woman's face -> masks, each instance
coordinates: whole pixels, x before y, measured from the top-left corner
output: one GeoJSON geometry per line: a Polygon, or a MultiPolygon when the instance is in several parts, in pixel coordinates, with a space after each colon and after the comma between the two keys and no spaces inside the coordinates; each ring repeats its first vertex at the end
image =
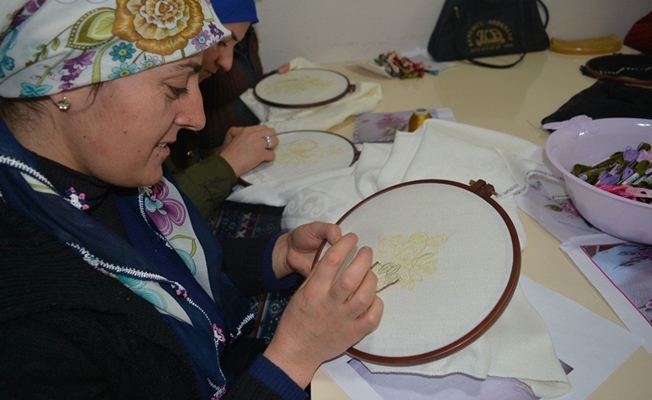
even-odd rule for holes
{"type": "Polygon", "coordinates": [[[229,71],[232,66],[235,46],[245,35],[247,30],[251,24],[250,22],[239,22],[237,23],[225,23],[224,26],[232,32],[232,36],[212,46],[204,51],[204,60],[202,66],[202,70],[200,73],[200,81],[205,79],[220,70],[229,71]]]}
{"type": "Polygon", "coordinates": [[[168,144],[174,142],[180,129],[201,130],[205,124],[202,98],[197,84],[202,58],[202,53],[181,60],[165,64],[137,74],[108,82],[99,88],[94,99],[89,86],[65,93],[71,105],[71,109],[54,117],[59,122],[57,132],[53,137],[59,139],[60,143],[51,143],[58,148],[53,156],[49,157],[73,169],[116,186],[127,187],[145,186],[156,184],[162,176],[162,164],[170,152],[168,144]]]}

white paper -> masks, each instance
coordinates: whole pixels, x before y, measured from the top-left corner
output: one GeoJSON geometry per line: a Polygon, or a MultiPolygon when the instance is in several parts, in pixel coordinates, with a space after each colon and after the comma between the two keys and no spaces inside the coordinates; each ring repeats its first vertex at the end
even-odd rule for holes
{"type": "Polygon", "coordinates": [[[563,242],[573,237],[600,233],[600,231],[592,227],[584,220],[573,206],[572,202],[568,198],[558,197],[563,191],[563,185],[559,184],[555,185],[550,182],[534,180],[529,183],[529,187],[525,194],[516,197],[516,202],[519,208],[521,209],[534,219],[558,239],[563,242]]]}
{"type": "Polygon", "coordinates": [[[580,270],[600,293],[625,325],[634,333],[643,338],[643,344],[648,352],[652,354],[652,309],[648,308],[646,313],[646,304],[651,305],[652,299],[652,246],[639,245],[622,241],[605,234],[600,234],[573,238],[563,243],[561,247],[571,258],[580,270]],[[614,248],[607,248],[612,244],[619,244],[614,248]],[[603,250],[595,254],[590,252],[603,250]]]}
{"type": "Polygon", "coordinates": [[[520,282],[527,297],[545,321],[549,329],[558,356],[573,369],[568,375],[573,387],[569,394],[557,398],[556,400],[578,400],[585,399],[594,391],[623,363],[641,346],[642,341],[640,337],[603,318],[565,297],[522,275],[520,282]]]}

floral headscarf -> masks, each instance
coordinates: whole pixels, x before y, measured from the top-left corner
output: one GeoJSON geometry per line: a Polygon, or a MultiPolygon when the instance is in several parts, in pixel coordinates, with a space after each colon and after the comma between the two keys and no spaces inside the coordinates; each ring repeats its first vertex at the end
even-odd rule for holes
{"type": "Polygon", "coordinates": [[[10,98],[47,96],[82,86],[124,77],[164,63],[175,61],[197,53],[215,44],[229,32],[222,26],[208,0],[63,0],[1,0],[0,5],[0,97],[10,98]]]}

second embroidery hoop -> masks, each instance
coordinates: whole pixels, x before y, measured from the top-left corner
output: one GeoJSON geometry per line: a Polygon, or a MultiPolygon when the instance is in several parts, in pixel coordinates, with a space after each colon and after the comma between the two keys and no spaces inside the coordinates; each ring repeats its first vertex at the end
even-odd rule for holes
{"type": "MultiPolygon", "coordinates": [[[[353,357],[382,364],[410,364],[431,361],[451,354],[469,344],[483,334],[501,314],[509,302],[515,290],[520,272],[520,246],[515,227],[502,207],[489,196],[494,187],[480,180],[469,186],[447,180],[422,180],[400,184],[381,191],[365,199],[346,213],[338,222],[344,233],[355,232],[359,238],[358,248],[368,246],[374,250],[374,260],[392,266],[387,271],[400,271],[401,280],[377,293],[386,305],[382,320],[377,329],[346,352],[353,357]]],[[[318,252],[315,262],[320,259],[327,244],[318,252]]]]}
{"type": "Polygon", "coordinates": [[[285,108],[305,108],[321,106],[339,100],[347,94],[355,90],[355,85],[352,85],[347,77],[335,71],[315,68],[295,69],[283,74],[272,74],[263,79],[254,87],[253,94],[260,102],[270,106],[285,108]]]}
{"type": "Polygon", "coordinates": [[[349,167],[355,160],[358,153],[353,143],[344,137],[327,131],[307,130],[298,130],[278,133],[279,144],[275,150],[276,156],[275,161],[263,163],[251,171],[241,176],[239,182],[244,186],[273,181],[278,179],[297,178],[334,169],[349,167]]]}

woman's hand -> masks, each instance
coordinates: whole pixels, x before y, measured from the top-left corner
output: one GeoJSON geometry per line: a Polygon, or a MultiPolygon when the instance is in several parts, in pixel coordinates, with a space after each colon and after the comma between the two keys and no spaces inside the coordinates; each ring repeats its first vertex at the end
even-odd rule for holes
{"type": "Polygon", "coordinates": [[[325,239],[331,246],[342,236],[340,227],[338,225],[319,222],[314,222],[300,226],[292,231],[283,235],[278,239],[273,252],[273,267],[277,278],[280,279],[293,272],[297,272],[304,276],[308,276],[311,271],[316,254],[325,239]]]}
{"type": "Polygon", "coordinates": [[[286,308],[273,338],[264,355],[279,367],[302,388],[306,387],[321,364],[340,355],[377,327],[380,321],[384,305],[375,293],[377,278],[370,269],[372,261],[372,250],[366,247],[361,248],[343,273],[336,279],[339,270],[357,244],[357,236],[351,233],[338,238],[327,251],[303,284],[293,296],[286,308]]]}
{"type": "Polygon", "coordinates": [[[278,144],[278,139],[275,130],[263,125],[258,125],[247,127],[233,127],[229,129],[225,137],[224,145],[220,148],[219,153],[232,167],[237,177],[239,177],[255,168],[261,163],[267,161],[273,161],[275,157],[274,149],[278,144]],[[268,143],[266,137],[270,138],[271,147],[268,148],[268,143]]]}
{"type": "Polygon", "coordinates": [[[287,63],[285,64],[284,64],[280,67],[277,69],[277,73],[282,74],[283,74],[287,73],[290,69],[290,65],[291,64],[287,63]]]}

